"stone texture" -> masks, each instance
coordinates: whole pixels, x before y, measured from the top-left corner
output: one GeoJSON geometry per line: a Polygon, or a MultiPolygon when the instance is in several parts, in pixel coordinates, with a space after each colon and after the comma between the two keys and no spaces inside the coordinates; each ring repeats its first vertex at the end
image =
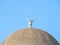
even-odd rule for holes
{"type": "Polygon", "coordinates": [[[15,32],[6,38],[2,45],[59,45],[59,43],[54,39],[56,38],[54,38],[49,34],[46,32],[39,29],[33,28],[24,28],[26,29],[22,29],[15,32]]]}

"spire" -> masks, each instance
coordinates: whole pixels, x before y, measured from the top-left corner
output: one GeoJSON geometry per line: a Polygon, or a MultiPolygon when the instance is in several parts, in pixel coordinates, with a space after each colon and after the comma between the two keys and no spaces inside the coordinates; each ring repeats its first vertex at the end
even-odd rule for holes
{"type": "Polygon", "coordinates": [[[33,28],[32,27],[33,20],[30,20],[29,16],[28,18],[27,16],[28,26],[29,28],[33,28]]]}

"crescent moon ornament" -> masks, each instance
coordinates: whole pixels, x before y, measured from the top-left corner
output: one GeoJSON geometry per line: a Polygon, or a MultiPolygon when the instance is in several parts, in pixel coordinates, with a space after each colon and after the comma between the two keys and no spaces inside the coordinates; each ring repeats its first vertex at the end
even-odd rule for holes
{"type": "Polygon", "coordinates": [[[29,16],[28,18],[27,16],[28,26],[29,28],[33,28],[32,27],[33,20],[30,20],[29,16]]]}

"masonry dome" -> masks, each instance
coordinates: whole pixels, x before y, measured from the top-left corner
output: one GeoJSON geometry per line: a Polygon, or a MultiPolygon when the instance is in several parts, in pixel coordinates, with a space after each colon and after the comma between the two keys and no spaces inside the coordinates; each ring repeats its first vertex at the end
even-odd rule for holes
{"type": "Polygon", "coordinates": [[[2,45],[59,45],[59,44],[56,40],[55,38],[54,38],[48,33],[42,30],[34,28],[23,28],[25,29],[18,30],[10,35],[6,38],[2,45]]]}

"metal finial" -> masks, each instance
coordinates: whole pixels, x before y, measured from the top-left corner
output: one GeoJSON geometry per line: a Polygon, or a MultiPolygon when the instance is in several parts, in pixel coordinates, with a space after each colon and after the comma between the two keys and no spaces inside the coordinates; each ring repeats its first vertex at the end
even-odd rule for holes
{"type": "Polygon", "coordinates": [[[28,18],[27,16],[28,26],[29,28],[33,28],[32,27],[33,20],[30,20],[29,16],[28,18]]]}

